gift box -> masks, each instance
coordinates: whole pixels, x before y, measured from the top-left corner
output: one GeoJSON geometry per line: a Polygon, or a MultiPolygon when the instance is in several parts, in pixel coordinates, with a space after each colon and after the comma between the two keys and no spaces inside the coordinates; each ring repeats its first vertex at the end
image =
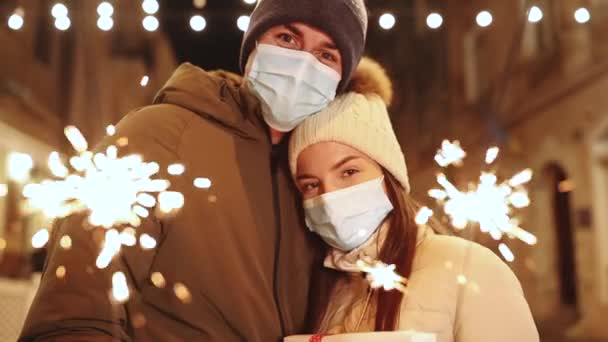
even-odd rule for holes
{"type": "Polygon", "coordinates": [[[425,333],[410,331],[396,331],[394,332],[380,332],[358,333],[327,335],[322,334],[314,335],[295,335],[284,338],[284,342],[376,342],[436,342],[436,335],[434,334],[425,333]]]}

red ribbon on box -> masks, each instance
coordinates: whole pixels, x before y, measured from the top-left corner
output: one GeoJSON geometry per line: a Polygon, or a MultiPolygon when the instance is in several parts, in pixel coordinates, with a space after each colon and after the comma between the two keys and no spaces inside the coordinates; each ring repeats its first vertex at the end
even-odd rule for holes
{"type": "Polygon", "coordinates": [[[322,342],[323,337],[332,335],[330,334],[316,334],[310,338],[309,342],[322,342]]]}

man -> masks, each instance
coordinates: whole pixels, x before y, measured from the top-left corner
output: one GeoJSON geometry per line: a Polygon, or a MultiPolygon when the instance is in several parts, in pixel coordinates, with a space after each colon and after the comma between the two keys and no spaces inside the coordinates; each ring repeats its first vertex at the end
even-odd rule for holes
{"type": "Polygon", "coordinates": [[[125,248],[108,268],[99,271],[94,265],[100,247],[91,236],[91,231],[83,229],[83,217],[69,217],[54,230],[40,288],[22,332],[21,341],[128,341],[278,341],[284,336],[302,331],[306,313],[311,270],[314,253],[296,205],[296,194],[289,175],[283,141],[284,136],[306,117],[322,109],[347,83],[362,54],[367,26],[367,16],[363,0],[261,0],[255,9],[242,45],[241,62],[246,82],[242,87],[217,73],[208,73],[189,64],[180,66],[151,106],[130,113],[118,124],[115,136],[104,141],[97,149],[103,149],[120,137],[128,137],[128,147],[120,152],[141,154],[146,161],[157,161],[162,168],[177,161],[186,165],[186,173],[179,177],[161,174],[172,182],[172,190],[184,193],[185,205],[179,213],[171,217],[149,216],[137,230],[138,234],[148,233],[158,241],[156,249],[125,248]],[[110,301],[112,274],[123,271],[130,287],[130,299],[123,304],[110,301]],[[191,184],[195,177],[209,177],[214,185],[208,190],[197,189],[191,184]],[[69,251],[58,247],[57,241],[68,234],[73,242],[69,251]],[[66,274],[58,278],[55,271],[63,266],[66,274]]]}

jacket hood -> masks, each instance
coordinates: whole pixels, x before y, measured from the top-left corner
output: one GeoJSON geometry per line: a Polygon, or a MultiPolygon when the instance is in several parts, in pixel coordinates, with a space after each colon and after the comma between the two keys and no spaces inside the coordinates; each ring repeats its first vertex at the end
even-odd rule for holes
{"type": "Polygon", "coordinates": [[[259,100],[244,86],[241,76],[225,71],[216,71],[208,72],[189,63],[185,63],[179,66],[156,96],[154,102],[156,104],[172,104],[188,110],[209,121],[221,126],[234,134],[244,137],[258,139],[267,136],[267,129],[262,118],[259,100]]]}

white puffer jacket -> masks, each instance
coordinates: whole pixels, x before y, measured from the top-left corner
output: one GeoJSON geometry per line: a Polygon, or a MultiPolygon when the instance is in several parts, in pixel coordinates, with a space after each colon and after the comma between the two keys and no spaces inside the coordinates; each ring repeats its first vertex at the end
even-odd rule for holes
{"type": "MultiPolygon", "coordinates": [[[[416,255],[399,316],[399,330],[413,330],[437,334],[437,342],[539,342],[538,333],[519,281],[509,267],[490,250],[478,244],[458,237],[437,235],[429,228],[421,227],[419,231],[416,255]]],[[[374,260],[381,243],[376,236],[359,248],[347,254],[333,249],[325,259],[325,266],[348,272],[349,276],[336,286],[320,331],[324,333],[340,333],[360,331],[373,331],[375,306],[374,294],[365,310],[369,289],[369,285],[363,274],[358,271],[355,263],[360,258],[374,260]]]]}

